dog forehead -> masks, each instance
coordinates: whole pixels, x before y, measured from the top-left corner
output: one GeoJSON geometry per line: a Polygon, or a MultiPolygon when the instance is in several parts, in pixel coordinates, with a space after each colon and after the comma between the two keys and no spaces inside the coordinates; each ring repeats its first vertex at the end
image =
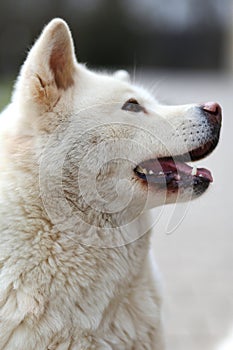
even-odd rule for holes
{"type": "Polygon", "coordinates": [[[85,69],[83,72],[84,73],[83,80],[84,84],[88,84],[88,90],[92,93],[95,98],[100,100],[104,99],[108,99],[116,101],[122,101],[128,98],[137,98],[141,101],[147,100],[149,101],[153,101],[155,100],[151,94],[143,87],[133,83],[129,81],[124,81],[119,79],[113,74],[104,73],[100,72],[96,72],[85,69]]]}
{"type": "Polygon", "coordinates": [[[154,100],[153,98],[147,90],[141,86],[138,85],[130,82],[120,81],[115,76],[111,76],[108,78],[110,78],[108,83],[106,82],[108,85],[109,91],[112,95],[114,92],[115,96],[121,97],[125,96],[128,97],[137,98],[141,100],[141,101],[145,100],[154,100]]]}

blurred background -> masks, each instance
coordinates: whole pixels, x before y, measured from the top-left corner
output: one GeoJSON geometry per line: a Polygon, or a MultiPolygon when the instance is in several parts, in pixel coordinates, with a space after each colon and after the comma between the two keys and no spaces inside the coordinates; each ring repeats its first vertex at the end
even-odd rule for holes
{"type": "MultiPolygon", "coordinates": [[[[72,31],[76,46],[76,50],[79,61],[88,63],[91,67],[124,68],[131,69],[176,70],[200,70],[222,72],[232,68],[233,42],[233,13],[232,0],[111,0],[43,0],[39,1],[31,0],[1,0],[0,7],[0,71],[1,82],[12,83],[29,49],[46,23],[54,17],[59,16],[68,21],[72,31]]],[[[1,105],[5,103],[4,96],[0,100],[1,105]]]]}
{"type": "MultiPolygon", "coordinates": [[[[90,68],[103,68],[110,70],[121,68],[128,69],[134,76],[136,80],[153,89],[156,96],[164,102],[177,103],[201,102],[215,100],[222,105],[224,114],[222,138],[218,149],[202,163],[213,171],[215,182],[210,191],[202,198],[191,203],[181,223],[173,233],[168,235],[166,231],[168,218],[171,214],[172,207],[166,208],[156,225],[153,243],[155,253],[164,281],[164,320],[167,338],[168,350],[207,350],[216,349],[230,331],[233,321],[233,223],[231,219],[233,204],[232,176],[233,172],[232,151],[233,115],[233,0],[58,0],[20,0],[0,0],[0,109],[8,102],[14,81],[28,51],[46,23],[54,17],[62,17],[69,23],[74,38],[78,60],[87,63],[90,68]]],[[[233,349],[233,345],[227,349],[233,349]]]]}

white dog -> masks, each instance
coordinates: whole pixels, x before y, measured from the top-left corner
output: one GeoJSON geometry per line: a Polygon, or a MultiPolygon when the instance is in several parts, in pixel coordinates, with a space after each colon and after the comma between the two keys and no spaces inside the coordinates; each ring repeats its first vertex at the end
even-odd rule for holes
{"type": "Polygon", "coordinates": [[[161,301],[158,274],[153,266],[149,252],[151,223],[148,217],[148,209],[179,200],[186,201],[203,193],[212,181],[211,173],[207,170],[189,166],[184,162],[200,159],[209,154],[218,143],[221,121],[221,107],[214,102],[201,105],[162,106],[143,88],[131,84],[128,74],[123,70],[112,74],[92,72],[76,61],[70,31],[62,19],[53,19],[45,29],[31,50],[22,69],[17,82],[11,103],[1,115],[0,214],[0,349],[9,350],[83,350],[87,349],[142,350],[163,350],[164,346],[160,307],[161,301]]]}

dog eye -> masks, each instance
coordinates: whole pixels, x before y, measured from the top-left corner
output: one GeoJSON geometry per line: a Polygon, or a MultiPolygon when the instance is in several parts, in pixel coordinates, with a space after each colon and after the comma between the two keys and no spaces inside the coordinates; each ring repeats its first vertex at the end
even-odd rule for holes
{"type": "Polygon", "coordinates": [[[139,104],[137,100],[133,98],[130,99],[124,103],[123,107],[122,105],[122,110],[133,112],[145,112],[145,108],[139,104]]]}

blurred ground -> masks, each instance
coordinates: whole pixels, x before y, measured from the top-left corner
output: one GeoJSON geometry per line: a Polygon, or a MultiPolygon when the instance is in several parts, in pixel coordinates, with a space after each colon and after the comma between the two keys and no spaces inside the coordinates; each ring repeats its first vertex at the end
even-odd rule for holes
{"type": "MultiPolygon", "coordinates": [[[[214,178],[214,183],[209,191],[201,198],[191,203],[182,222],[172,234],[166,234],[166,229],[173,207],[166,207],[155,227],[153,242],[156,258],[163,276],[164,286],[164,320],[168,343],[168,350],[214,350],[217,344],[226,337],[233,323],[233,221],[231,221],[233,202],[232,176],[233,172],[233,98],[233,76],[201,73],[142,72],[136,71],[136,78],[147,86],[154,89],[157,97],[168,103],[186,103],[212,101],[217,101],[222,105],[224,120],[221,141],[219,146],[211,156],[197,163],[212,170],[214,178]]],[[[9,84],[0,85],[0,103],[1,107],[7,100],[9,93],[9,84]]],[[[181,205],[180,214],[185,210],[181,205]]]]}
{"type": "MultiPolygon", "coordinates": [[[[154,229],[153,244],[156,258],[163,276],[164,286],[164,319],[168,342],[168,350],[211,350],[216,349],[216,345],[226,337],[233,323],[233,222],[231,218],[233,214],[233,191],[232,187],[233,161],[233,76],[195,73],[189,74],[149,72],[143,80],[148,87],[155,83],[157,96],[168,103],[181,103],[216,101],[222,105],[224,121],[220,144],[213,154],[206,159],[196,163],[212,170],[214,182],[209,191],[198,200],[191,202],[187,212],[182,222],[175,231],[168,235],[165,228],[169,220],[173,207],[166,208],[154,229]]],[[[143,74],[138,73],[139,81],[142,81],[143,74]]],[[[180,214],[185,209],[181,205],[180,214]]]]}

